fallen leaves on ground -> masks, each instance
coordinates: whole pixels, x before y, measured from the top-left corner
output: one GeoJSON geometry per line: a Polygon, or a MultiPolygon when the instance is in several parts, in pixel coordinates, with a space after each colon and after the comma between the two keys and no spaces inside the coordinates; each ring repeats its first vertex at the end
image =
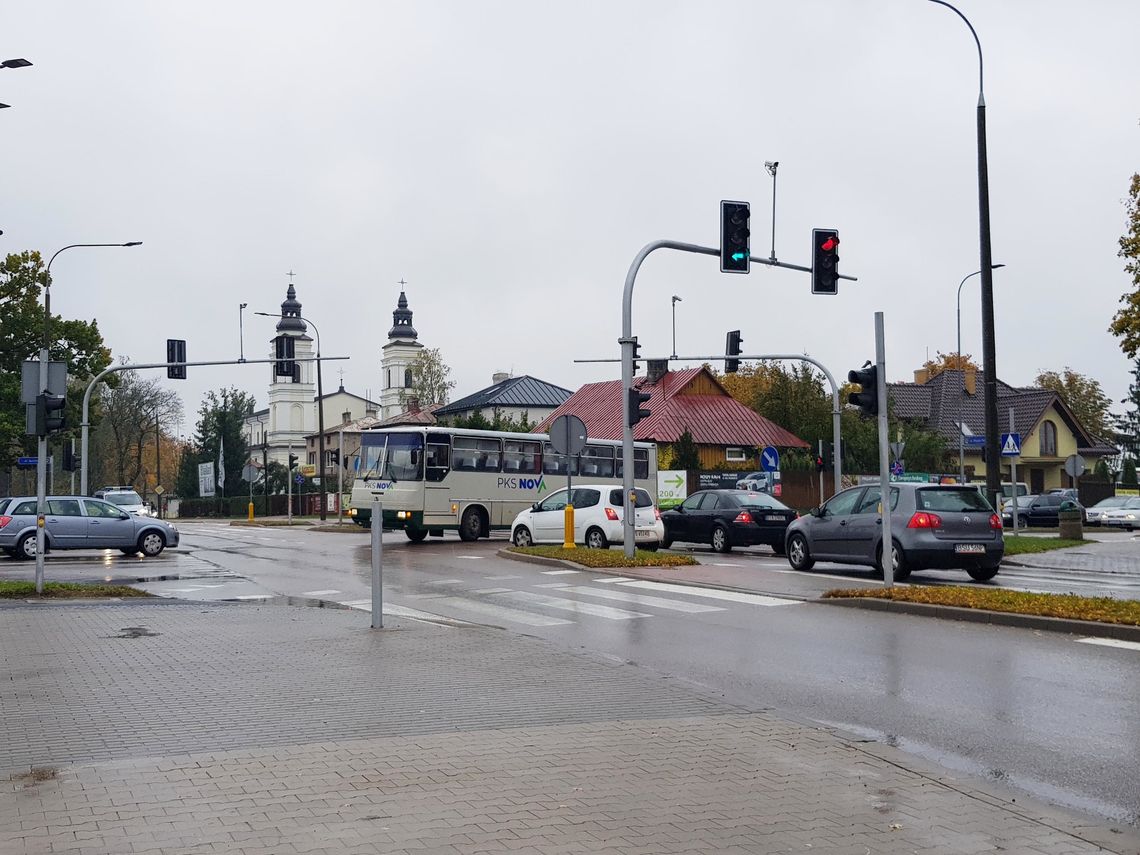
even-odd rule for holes
{"type": "Polygon", "coordinates": [[[636,550],[634,559],[627,559],[622,551],[617,549],[592,549],[581,547],[573,549],[565,549],[560,546],[533,546],[531,547],[510,547],[510,551],[524,555],[532,555],[568,561],[592,568],[627,567],[645,567],[654,566],[661,567],[698,565],[697,561],[690,556],[659,553],[646,550],[636,550]]]}

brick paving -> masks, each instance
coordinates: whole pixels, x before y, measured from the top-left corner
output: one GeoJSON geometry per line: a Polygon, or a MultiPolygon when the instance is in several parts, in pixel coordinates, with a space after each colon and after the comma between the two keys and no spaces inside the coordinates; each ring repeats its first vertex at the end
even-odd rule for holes
{"type": "Polygon", "coordinates": [[[396,621],[382,632],[369,631],[361,613],[286,607],[124,604],[2,608],[0,619],[0,853],[390,853],[777,853],[1029,853],[1140,852],[1137,837],[958,776],[885,745],[721,703],[630,666],[559,651],[535,639],[478,627],[455,628],[396,621]]]}

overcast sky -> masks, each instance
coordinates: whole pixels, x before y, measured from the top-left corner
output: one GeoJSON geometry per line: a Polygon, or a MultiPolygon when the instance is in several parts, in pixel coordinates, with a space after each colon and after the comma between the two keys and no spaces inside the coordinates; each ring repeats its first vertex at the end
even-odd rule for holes
{"type": "MultiPolygon", "coordinates": [[[[726,330],[740,328],[746,353],[806,352],[840,376],[874,355],[873,311],[886,312],[888,379],[907,380],[927,357],[955,350],[957,284],[979,266],[976,138],[977,52],[969,30],[950,10],[926,0],[738,2],[197,2],[191,3],[7,0],[0,11],[0,59],[27,57],[34,67],[0,71],[2,172],[0,252],[53,251],[69,243],[144,240],[137,249],[70,250],[54,263],[53,309],[68,317],[96,318],[112,351],[135,362],[161,361],[167,337],[186,338],[191,359],[237,358],[240,302],[245,302],[245,355],[266,356],[274,325],[251,311],[278,311],[292,270],[304,313],[319,325],[325,356],[341,355],[349,391],[379,390],[381,353],[403,278],[422,344],[441,348],[460,397],[488,385],[495,370],[531,375],[569,388],[618,376],[617,364],[574,364],[573,359],[617,357],[624,276],[639,248],[659,238],[716,246],[721,198],[751,201],[754,256],[770,253],[772,184],[763,162],[779,161],[775,250],[779,260],[808,266],[812,227],[840,229],[840,272],[860,277],[833,297],[812,296],[808,274],[754,265],[750,276],[720,274],[716,258],[659,250],[641,268],[632,316],[644,357],[671,353],[671,295],[676,295],[676,346],[681,355],[722,354],[726,330]]],[[[1070,367],[1098,379],[1113,399],[1126,397],[1131,367],[1106,329],[1129,282],[1117,253],[1129,176],[1140,168],[1140,4],[1132,0],[961,0],[984,48],[994,262],[998,376],[1029,385],[1039,370],[1070,367]]],[[[235,383],[266,403],[267,367],[190,369],[189,381],[167,381],[183,395],[190,431],[203,391],[235,383]]],[[[962,288],[962,349],[981,361],[979,280],[962,288]]],[[[338,367],[326,363],[325,388],[336,389],[338,367]]]]}

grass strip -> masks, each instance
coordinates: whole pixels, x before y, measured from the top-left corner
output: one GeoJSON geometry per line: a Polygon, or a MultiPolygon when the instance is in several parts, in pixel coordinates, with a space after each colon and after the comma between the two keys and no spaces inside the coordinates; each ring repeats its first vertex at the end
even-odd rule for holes
{"type": "Polygon", "coordinates": [[[1004,538],[1006,556],[1038,553],[1091,544],[1096,542],[1091,540],[1070,539],[1055,537],[1047,538],[1014,536],[1007,534],[1004,538]]]}
{"type": "Polygon", "coordinates": [[[250,521],[248,520],[234,520],[230,521],[230,526],[261,527],[292,526],[308,526],[312,525],[312,521],[305,519],[295,519],[291,522],[287,520],[267,519],[250,521]]]}
{"type": "Polygon", "coordinates": [[[1140,601],[1115,599],[1106,597],[1084,597],[1073,594],[1050,594],[964,586],[912,586],[903,587],[859,589],[836,589],[825,592],[823,598],[870,598],[1039,616],[1140,626],[1140,601]]]}
{"type": "Polygon", "coordinates": [[[663,567],[696,565],[700,562],[687,555],[668,554],[638,549],[632,559],[627,559],[622,551],[615,549],[593,549],[585,548],[565,549],[560,546],[533,546],[529,547],[509,547],[509,551],[523,555],[532,555],[563,560],[593,568],[641,567],[663,567]]]}
{"type": "Polygon", "coordinates": [[[15,599],[49,598],[58,599],[116,597],[120,598],[141,597],[150,597],[148,593],[128,586],[101,584],[92,584],[45,582],[42,594],[36,594],[34,581],[10,580],[0,582],[0,598],[15,599]]]}

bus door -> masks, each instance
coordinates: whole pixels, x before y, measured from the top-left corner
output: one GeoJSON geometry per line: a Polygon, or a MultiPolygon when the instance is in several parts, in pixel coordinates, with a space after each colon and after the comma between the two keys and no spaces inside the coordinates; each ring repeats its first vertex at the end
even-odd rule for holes
{"type": "Polygon", "coordinates": [[[430,433],[426,434],[425,457],[425,493],[424,508],[425,526],[433,522],[439,525],[442,521],[434,518],[442,516],[453,522],[455,516],[452,512],[450,498],[448,494],[447,477],[450,470],[451,456],[450,436],[445,433],[430,433]]]}

